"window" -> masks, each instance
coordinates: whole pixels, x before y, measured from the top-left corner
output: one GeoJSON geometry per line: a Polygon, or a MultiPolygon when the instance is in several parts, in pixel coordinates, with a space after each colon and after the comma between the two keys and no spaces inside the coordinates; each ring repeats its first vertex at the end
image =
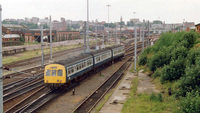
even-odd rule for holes
{"type": "Polygon", "coordinates": [[[58,76],[62,76],[62,70],[58,70],[58,76]]]}
{"type": "Polygon", "coordinates": [[[50,76],[50,70],[46,70],[46,76],[50,76]]]}
{"type": "Polygon", "coordinates": [[[56,70],[52,70],[52,76],[56,76],[56,70]]]}

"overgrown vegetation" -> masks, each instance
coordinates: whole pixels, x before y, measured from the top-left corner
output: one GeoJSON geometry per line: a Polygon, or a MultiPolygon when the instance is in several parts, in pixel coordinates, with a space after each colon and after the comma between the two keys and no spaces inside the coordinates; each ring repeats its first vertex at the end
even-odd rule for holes
{"type": "Polygon", "coordinates": [[[166,89],[173,87],[172,88],[172,95],[176,98],[179,103],[180,112],[183,113],[187,112],[188,113],[200,112],[200,99],[199,95],[200,89],[200,41],[200,35],[194,32],[179,32],[174,34],[172,33],[166,33],[161,36],[154,46],[147,48],[140,56],[138,64],[141,66],[146,66],[151,72],[154,78],[159,79],[161,84],[167,84],[171,83],[175,85],[169,85],[166,89]]]}

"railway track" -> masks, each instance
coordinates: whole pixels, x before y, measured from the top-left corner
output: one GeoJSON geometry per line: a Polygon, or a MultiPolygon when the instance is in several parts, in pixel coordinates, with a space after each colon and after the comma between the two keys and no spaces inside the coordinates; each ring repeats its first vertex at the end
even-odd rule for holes
{"type": "MultiPolygon", "coordinates": [[[[29,80],[19,80],[13,83],[10,83],[4,86],[6,94],[5,96],[4,103],[5,103],[15,98],[19,97],[19,96],[31,91],[34,89],[38,89],[38,90],[33,93],[32,95],[35,95],[39,93],[40,92],[40,95],[37,96],[38,97],[40,96],[40,98],[30,99],[31,98],[35,96],[29,96],[27,97],[23,100],[19,102],[10,108],[5,111],[8,113],[11,111],[14,112],[18,112],[17,110],[22,109],[19,112],[33,112],[39,108],[43,105],[51,100],[56,97],[56,93],[58,97],[61,93],[65,93],[61,91],[60,93],[58,92],[55,93],[51,92],[48,93],[46,92],[42,94],[41,93],[42,91],[37,88],[42,87],[39,89],[44,88],[45,88],[43,81],[43,79],[42,78],[40,82],[36,82],[27,86],[27,88],[21,86],[23,81],[29,81],[29,80]],[[15,89],[14,86],[18,86],[19,91],[17,94],[17,89],[14,91],[9,91],[7,90],[11,88],[15,89]],[[45,98],[45,96],[41,96],[41,95],[45,95],[49,98],[45,98]],[[11,96],[7,96],[8,93],[11,96]],[[53,95],[55,96],[50,96],[53,95]],[[34,101],[29,101],[32,100],[34,101]],[[37,102],[39,103],[34,103],[37,102]],[[39,106],[34,106],[37,105],[39,106]],[[22,90],[23,89],[25,90],[22,90]],[[45,99],[42,99],[43,98],[45,99]],[[39,102],[40,101],[42,102],[39,102]],[[21,107],[22,106],[24,107],[21,107]],[[33,110],[30,110],[31,109],[33,110]]],[[[133,48],[129,50],[134,50],[133,48]]],[[[70,90],[72,89],[67,89],[70,90]]]]}
{"type": "Polygon", "coordinates": [[[91,111],[104,96],[119,80],[120,78],[123,74],[125,70],[129,67],[131,63],[130,60],[131,62],[131,58],[130,56],[118,70],[117,68],[117,71],[110,77],[105,81],[86,99],[71,113],[87,113],[91,112],[91,111]]]}

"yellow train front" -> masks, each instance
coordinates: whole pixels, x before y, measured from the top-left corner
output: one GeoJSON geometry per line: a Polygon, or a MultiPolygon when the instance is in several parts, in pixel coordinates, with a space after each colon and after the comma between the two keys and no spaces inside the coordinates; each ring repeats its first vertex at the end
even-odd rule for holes
{"type": "Polygon", "coordinates": [[[50,64],[46,66],[45,66],[44,81],[44,82],[46,85],[52,87],[50,88],[55,88],[60,86],[66,83],[66,71],[64,66],[59,64],[50,64]]]}

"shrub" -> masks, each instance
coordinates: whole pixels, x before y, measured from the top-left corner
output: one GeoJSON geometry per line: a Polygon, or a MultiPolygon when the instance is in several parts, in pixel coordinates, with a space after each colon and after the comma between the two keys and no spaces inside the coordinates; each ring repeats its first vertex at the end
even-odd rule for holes
{"type": "Polygon", "coordinates": [[[180,109],[180,113],[200,113],[200,97],[198,92],[194,93],[195,94],[191,93],[187,93],[187,96],[181,99],[180,104],[179,102],[180,109]]]}
{"type": "Polygon", "coordinates": [[[162,73],[162,69],[157,68],[153,75],[154,78],[159,77],[160,77],[162,73]]]}
{"type": "Polygon", "coordinates": [[[171,59],[174,60],[178,59],[179,58],[183,58],[187,57],[188,52],[187,48],[186,48],[182,46],[180,47],[178,47],[173,50],[171,54],[171,59]]]}
{"type": "Polygon", "coordinates": [[[180,91],[179,90],[178,95],[185,96],[186,94],[186,92],[199,91],[200,93],[200,85],[199,87],[200,81],[200,66],[198,65],[194,65],[190,67],[187,67],[185,70],[185,76],[180,79],[179,83],[180,91]]]}
{"type": "Polygon", "coordinates": [[[188,43],[187,49],[188,48],[194,47],[193,46],[193,45],[195,42],[198,36],[196,33],[192,32],[188,32],[184,34],[181,38],[182,40],[186,40],[188,43]]]}
{"type": "Polygon", "coordinates": [[[155,71],[157,68],[162,67],[166,64],[169,64],[170,62],[171,56],[170,51],[171,50],[165,47],[163,49],[153,55],[151,59],[148,60],[148,66],[151,71],[155,71]]]}
{"type": "Polygon", "coordinates": [[[185,71],[185,60],[184,58],[180,58],[182,59],[172,60],[170,63],[170,65],[165,65],[162,70],[162,74],[160,80],[162,84],[164,81],[171,81],[179,79],[180,77],[184,75],[185,71]]]}

